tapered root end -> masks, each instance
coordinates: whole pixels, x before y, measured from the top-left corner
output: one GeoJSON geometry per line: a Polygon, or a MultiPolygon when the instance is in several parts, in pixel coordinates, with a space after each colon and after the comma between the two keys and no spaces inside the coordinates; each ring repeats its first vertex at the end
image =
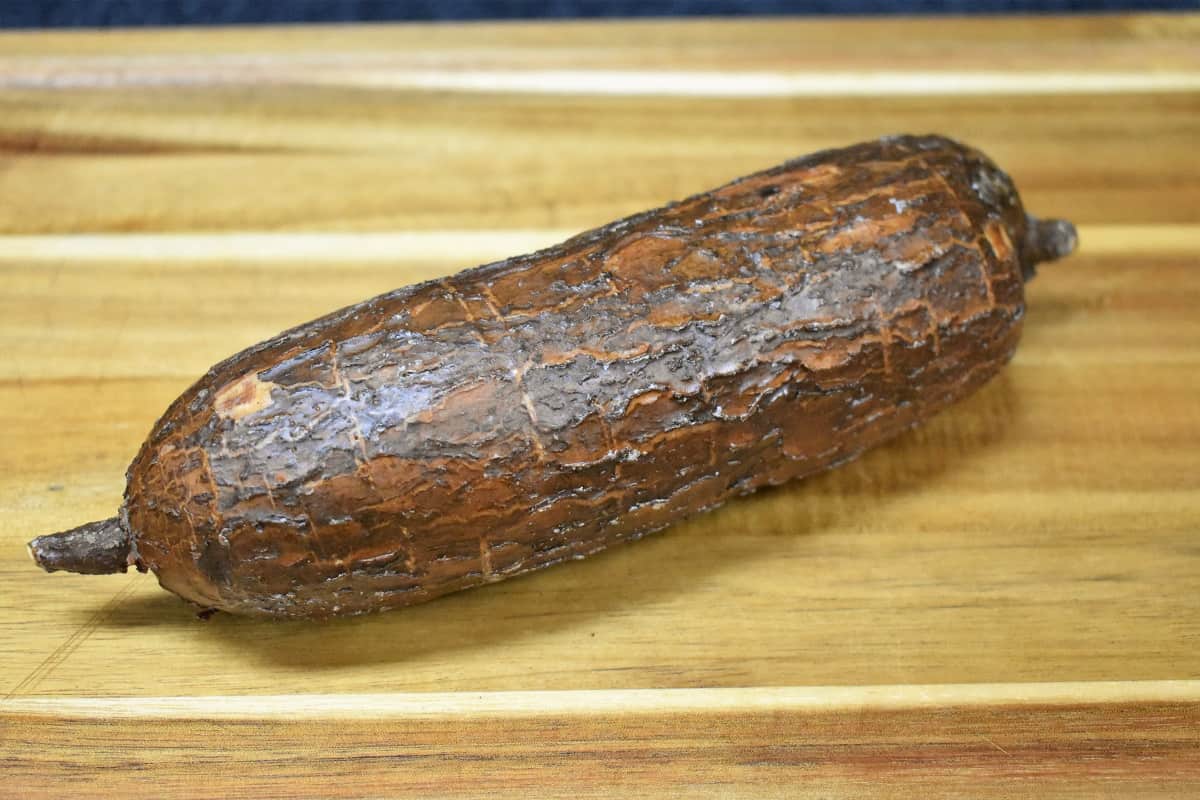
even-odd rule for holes
{"type": "Polygon", "coordinates": [[[108,574],[125,572],[132,562],[132,544],[130,535],[118,517],[90,523],[68,531],[37,537],[28,544],[28,550],[35,563],[48,572],[66,571],[84,574],[108,574]]]}
{"type": "Polygon", "coordinates": [[[1074,225],[1066,220],[1054,219],[1042,220],[1029,216],[1027,225],[1026,256],[1031,265],[1047,261],[1055,260],[1068,256],[1077,248],[1078,236],[1074,225]]]}

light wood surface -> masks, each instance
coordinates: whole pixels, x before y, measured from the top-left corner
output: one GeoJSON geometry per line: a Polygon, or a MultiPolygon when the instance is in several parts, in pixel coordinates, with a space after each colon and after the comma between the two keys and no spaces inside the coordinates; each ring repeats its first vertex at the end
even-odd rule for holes
{"type": "Polygon", "coordinates": [[[1200,787],[1200,347],[1200,17],[1151,16],[1029,20],[659,22],[0,34],[0,663],[0,797],[113,796],[151,778],[162,796],[569,795],[671,793],[677,796],[1193,796],[1200,787]],[[569,234],[812,150],[901,131],[946,133],[981,147],[1012,172],[1031,211],[1080,222],[1081,252],[1043,270],[1030,287],[1026,334],[1016,359],[993,384],[922,429],[833,473],[759,495],[595,558],[377,618],[323,624],[267,624],[219,616],[204,624],[147,576],[42,575],[26,558],[27,538],[114,513],[125,468],[158,413],[213,362],[286,327],[379,292],[556,241],[569,234]]]}

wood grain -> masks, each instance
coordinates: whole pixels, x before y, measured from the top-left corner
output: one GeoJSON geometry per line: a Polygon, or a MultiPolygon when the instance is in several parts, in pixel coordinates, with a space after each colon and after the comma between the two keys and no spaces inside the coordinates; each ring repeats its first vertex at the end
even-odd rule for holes
{"type": "Polygon", "coordinates": [[[244,798],[401,796],[446,797],[599,797],[614,796],[727,797],[734,793],[757,797],[1008,797],[1026,795],[1068,797],[1185,797],[1200,779],[1200,711],[1194,683],[1118,684],[874,687],[792,690],[704,690],[427,695],[397,699],[394,695],[238,698],[202,703],[168,698],[143,702],[134,714],[120,702],[12,703],[5,718],[26,728],[36,758],[16,760],[5,775],[30,798],[59,797],[64,784],[91,794],[125,794],[144,788],[147,774],[159,795],[244,798]],[[68,784],[50,778],[56,773],[78,776],[68,784]]]}
{"type": "Polygon", "coordinates": [[[1200,698],[1200,377],[1200,165],[1199,18],[1173,16],[906,22],[782,21],[355,28],[0,35],[0,658],[0,764],[33,796],[105,794],[154,776],[167,796],[195,795],[201,775],[229,795],[525,792],[581,795],[603,780],[635,795],[671,785],[680,796],[909,794],[1008,796],[1037,794],[1194,796],[1197,786],[1196,704],[1200,698]],[[517,252],[810,150],[901,130],[934,130],[977,143],[1011,171],[1032,211],[1081,221],[1081,253],[1045,269],[1029,287],[1029,314],[1019,355],[994,384],[924,428],[840,471],[747,500],[595,559],[376,619],[312,626],[219,619],[203,624],[144,576],[44,576],[30,566],[22,545],[30,536],[111,514],[135,449],[165,405],[215,361],[286,327],[384,290],[517,252]],[[792,90],[743,96],[625,91],[528,92],[509,86],[425,89],[394,76],[491,71],[527,78],[569,69],[578,83],[639,69],[703,88],[694,72],[785,76],[792,90]],[[900,76],[1017,75],[976,94],[932,88],[863,98],[800,92],[820,71],[867,75],[885,68],[900,76]],[[913,698],[940,684],[972,684],[936,706],[877,704],[873,696],[817,708],[778,699],[770,687],[914,685],[913,698]],[[521,691],[543,714],[500,708],[476,715],[461,705],[483,692],[521,691]],[[346,702],[301,719],[260,698],[332,695],[346,702]],[[663,708],[691,691],[729,692],[720,709],[663,708]],[[1035,683],[1079,682],[1041,704],[1022,701],[1035,683]],[[443,691],[435,721],[398,704],[443,691]],[[575,691],[609,712],[575,710],[550,690],[575,691]],[[1122,74],[1107,93],[1076,77],[1122,74]],[[82,707],[107,697],[129,714],[107,723],[114,706],[82,707]],[[650,690],[656,700],[639,706],[624,690],[650,690]],[[237,721],[212,717],[233,706],[246,712],[237,721]],[[1017,759],[966,733],[980,730],[1017,759]]]}

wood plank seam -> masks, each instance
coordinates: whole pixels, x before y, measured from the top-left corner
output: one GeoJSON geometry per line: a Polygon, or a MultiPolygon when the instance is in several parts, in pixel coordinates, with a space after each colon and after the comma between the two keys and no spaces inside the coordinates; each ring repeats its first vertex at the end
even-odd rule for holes
{"type": "MultiPolygon", "coordinates": [[[[311,262],[390,262],[401,258],[446,260],[446,253],[454,253],[461,266],[471,266],[472,259],[484,261],[545,248],[579,232],[572,229],[507,229],[340,232],[330,231],[276,232],[243,230],[217,233],[82,233],[34,235],[0,235],[0,262],[92,262],[155,263],[171,260],[194,262],[224,261],[311,262]]],[[[1180,224],[1137,225],[1087,224],[1078,226],[1082,256],[1125,254],[1190,254],[1200,248],[1200,225],[1180,224]]]]}

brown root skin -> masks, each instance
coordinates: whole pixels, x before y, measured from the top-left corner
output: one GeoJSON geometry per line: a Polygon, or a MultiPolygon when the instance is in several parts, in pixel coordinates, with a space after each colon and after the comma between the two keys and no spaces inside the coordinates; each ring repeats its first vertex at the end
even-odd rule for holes
{"type": "Polygon", "coordinates": [[[131,537],[118,516],[104,520],[90,523],[64,532],[37,537],[28,544],[30,554],[34,561],[47,572],[66,571],[82,574],[109,574],[125,572],[132,562],[131,537]]]}

